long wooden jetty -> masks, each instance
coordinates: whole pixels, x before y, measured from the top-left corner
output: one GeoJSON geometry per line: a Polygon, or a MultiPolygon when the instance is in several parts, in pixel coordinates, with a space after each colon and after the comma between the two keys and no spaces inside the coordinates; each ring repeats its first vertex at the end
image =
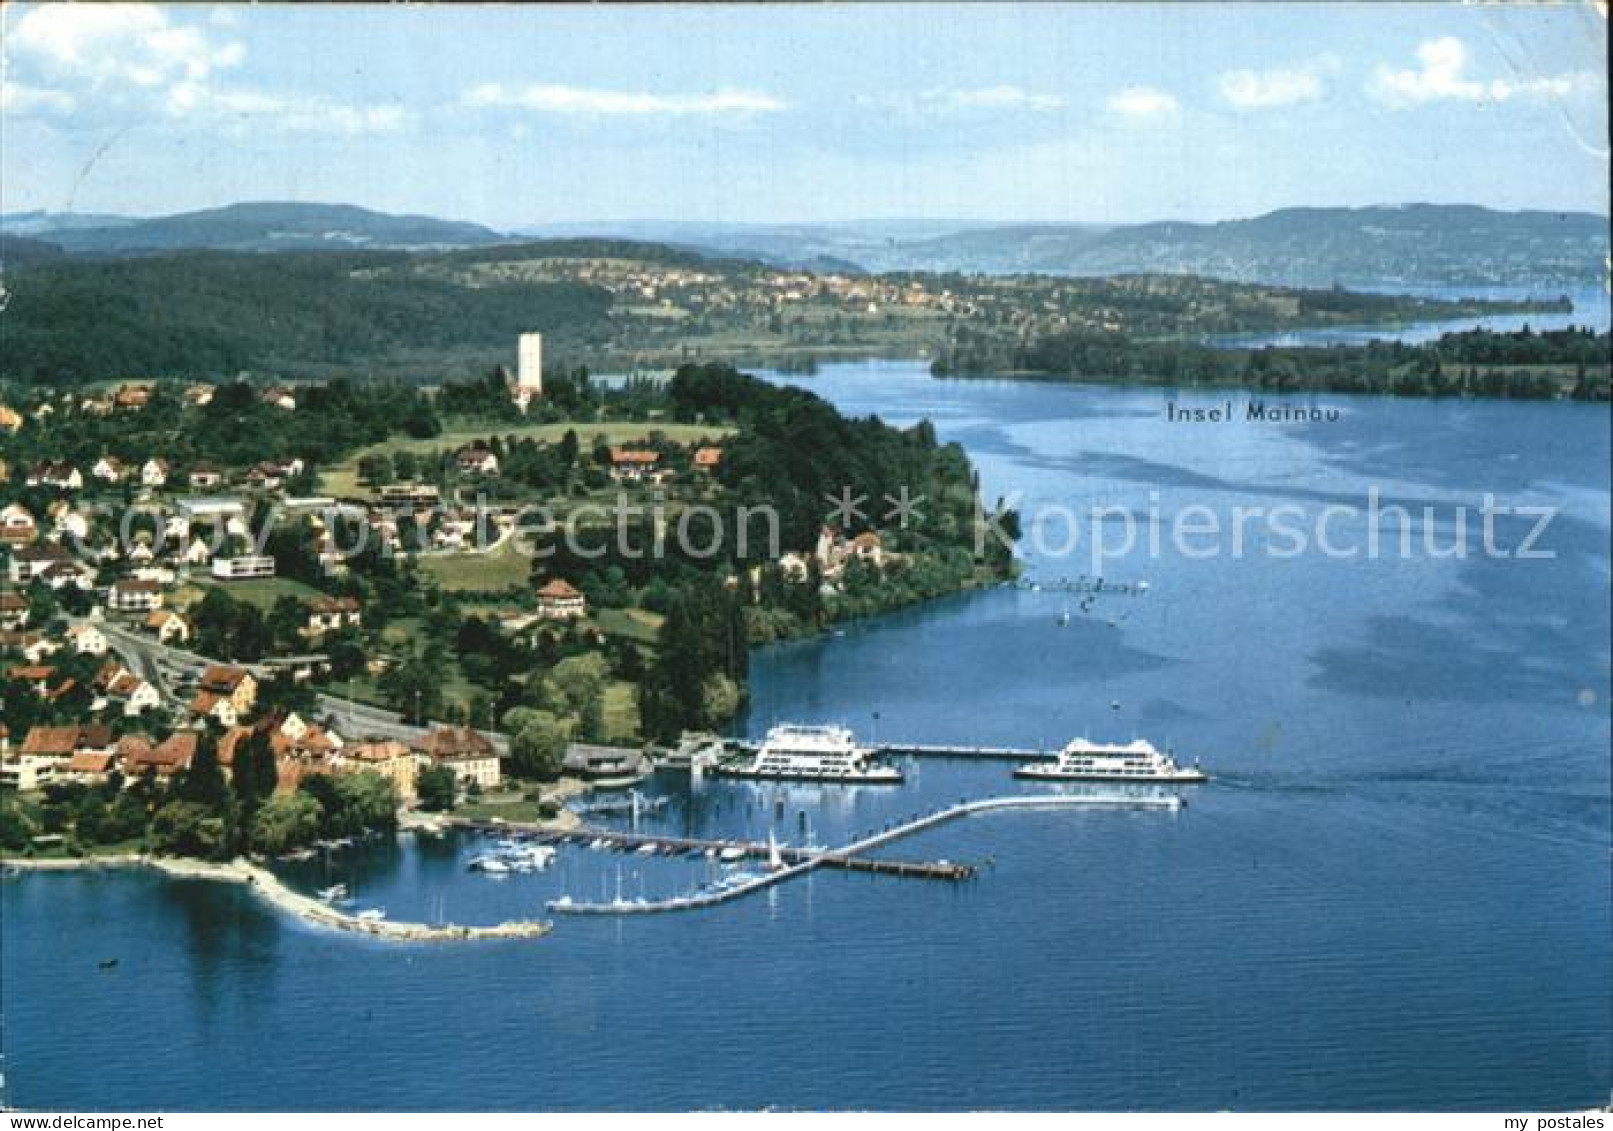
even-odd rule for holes
{"type": "MultiPolygon", "coordinates": [[[[975,869],[970,865],[947,862],[885,860],[843,855],[844,850],[833,852],[796,846],[777,845],[776,850],[780,859],[788,864],[811,863],[850,870],[919,878],[962,880],[973,876],[975,869]]],[[[602,826],[583,825],[566,834],[571,838],[588,841],[601,840],[608,846],[633,849],[647,844],[686,851],[696,850],[721,852],[733,849],[740,849],[747,858],[766,859],[775,848],[766,842],[687,837],[653,833],[630,832],[602,826]]]]}
{"type": "MultiPolygon", "coordinates": [[[[1185,804],[1176,796],[1028,794],[964,802],[890,827],[836,849],[823,851],[776,847],[784,867],[735,883],[663,900],[576,901],[567,896],[547,903],[546,908],[553,913],[593,915],[647,914],[700,909],[735,900],[822,867],[837,867],[899,875],[912,875],[959,880],[975,875],[974,868],[945,861],[919,864],[866,857],[864,853],[953,820],[992,811],[1070,808],[1143,808],[1175,811],[1185,804]]],[[[575,830],[574,837],[597,831],[598,838],[622,844],[652,843],[691,848],[741,848],[749,855],[768,855],[774,847],[749,841],[716,841],[600,830],[575,830]]]]}

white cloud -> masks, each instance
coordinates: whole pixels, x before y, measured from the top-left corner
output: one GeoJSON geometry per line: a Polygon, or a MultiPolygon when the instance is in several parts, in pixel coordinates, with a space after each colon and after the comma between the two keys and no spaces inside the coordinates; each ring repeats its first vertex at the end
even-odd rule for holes
{"type": "Polygon", "coordinates": [[[1338,68],[1338,61],[1329,55],[1301,65],[1260,71],[1243,69],[1226,72],[1219,76],[1218,84],[1221,95],[1228,103],[1241,110],[1267,109],[1319,100],[1327,93],[1323,75],[1338,68]]]}
{"type": "Polygon", "coordinates": [[[219,89],[200,83],[186,81],[174,84],[166,91],[164,108],[169,115],[178,118],[204,117],[226,125],[251,122],[294,132],[330,134],[346,136],[392,132],[405,126],[409,119],[403,107],[385,104],[347,104],[316,97],[282,95],[247,89],[219,89]]]}
{"type": "Polygon", "coordinates": [[[1485,80],[1469,76],[1467,47],[1457,37],[1443,37],[1421,43],[1417,51],[1420,66],[1416,69],[1395,69],[1385,64],[1379,64],[1368,87],[1369,94],[1388,105],[1400,107],[1436,101],[1502,102],[1517,98],[1561,98],[1595,86],[1595,76],[1587,72],[1567,72],[1559,75],[1513,80],[1502,78],[1485,80]]]}
{"type": "Polygon", "coordinates": [[[75,108],[75,99],[66,92],[33,86],[5,79],[0,81],[0,112],[22,115],[39,110],[69,112],[75,108]]]}
{"type": "Polygon", "coordinates": [[[1133,86],[1118,91],[1108,99],[1108,107],[1112,111],[1130,118],[1141,120],[1169,118],[1177,114],[1180,109],[1178,101],[1168,93],[1147,86],[1133,86]]]}
{"type": "Polygon", "coordinates": [[[786,109],[784,103],[767,94],[726,88],[703,94],[662,94],[583,88],[551,84],[536,84],[511,88],[497,83],[486,83],[466,91],[463,101],[472,106],[516,108],[548,113],[654,116],[721,115],[768,113],[786,109]]]}
{"type": "Polygon", "coordinates": [[[6,111],[18,113],[115,104],[163,113],[171,118],[206,125],[236,126],[249,121],[258,128],[349,136],[398,130],[409,118],[401,106],[348,104],[315,95],[270,92],[219,83],[221,74],[243,63],[247,51],[241,42],[218,38],[217,28],[234,25],[238,16],[227,9],[213,9],[205,23],[176,23],[165,10],[150,4],[51,4],[30,9],[6,35],[7,65],[26,64],[30,72],[49,79],[50,88],[5,80],[3,96],[6,111]]]}
{"type": "Polygon", "coordinates": [[[1029,92],[1015,85],[1002,84],[994,86],[968,89],[928,91],[922,97],[925,102],[958,109],[1006,109],[1042,112],[1055,110],[1065,106],[1064,98],[1054,95],[1029,92]]]}
{"type": "Polygon", "coordinates": [[[5,39],[8,50],[55,75],[92,83],[123,82],[150,89],[181,80],[196,81],[239,64],[246,54],[240,42],[219,42],[199,28],[173,23],[162,9],[150,4],[47,4],[32,8],[20,18],[5,39]]]}

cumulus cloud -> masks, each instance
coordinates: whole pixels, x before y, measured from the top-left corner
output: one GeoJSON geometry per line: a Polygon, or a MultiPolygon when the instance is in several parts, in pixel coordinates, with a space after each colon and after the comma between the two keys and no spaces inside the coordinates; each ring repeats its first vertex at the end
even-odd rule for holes
{"type": "Polygon", "coordinates": [[[783,102],[767,94],[726,88],[702,94],[665,94],[584,88],[553,84],[536,84],[512,87],[497,83],[486,83],[473,88],[464,94],[464,102],[470,106],[516,108],[547,113],[646,116],[741,115],[776,112],[787,108],[783,102]]]}
{"type": "Polygon", "coordinates": [[[20,59],[27,59],[55,77],[99,84],[118,80],[149,89],[176,81],[197,81],[239,64],[246,54],[240,42],[218,40],[202,29],[173,23],[163,9],[151,4],[47,4],[29,9],[7,35],[6,47],[20,59]]]}
{"type": "Polygon", "coordinates": [[[1368,87],[1370,95],[1391,106],[1402,107],[1437,101],[1502,102],[1517,98],[1562,98],[1594,85],[1596,77],[1586,72],[1574,72],[1516,80],[1503,78],[1483,79],[1468,74],[1469,57],[1465,44],[1455,36],[1424,41],[1417,50],[1419,65],[1416,69],[1396,69],[1382,63],[1378,66],[1368,87]]]}
{"type": "Polygon", "coordinates": [[[1056,110],[1065,105],[1064,99],[1055,95],[1031,92],[1009,83],[970,89],[937,90],[926,92],[922,97],[924,102],[956,109],[1014,110],[1041,112],[1056,110]]]}
{"type": "Polygon", "coordinates": [[[29,114],[39,110],[62,112],[71,112],[75,106],[75,98],[64,92],[29,85],[5,79],[0,81],[0,113],[29,114]]]}
{"type": "Polygon", "coordinates": [[[1133,86],[1118,91],[1108,99],[1108,106],[1111,111],[1136,120],[1163,119],[1176,115],[1180,108],[1178,101],[1171,94],[1146,86],[1133,86]]]}
{"type": "Polygon", "coordinates": [[[1260,71],[1249,69],[1242,69],[1225,72],[1219,76],[1218,85],[1222,97],[1233,106],[1241,110],[1254,110],[1274,108],[1318,100],[1326,94],[1325,73],[1338,69],[1338,61],[1329,55],[1301,65],[1260,71]]]}
{"type": "Polygon", "coordinates": [[[51,86],[13,81],[8,75],[0,92],[0,106],[10,113],[60,112],[105,104],[131,106],[188,122],[229,127],[250,121],[256,127],[347,136],[396,130],[408,123],[403,108],[388,104],[350,104],[317,95],[263,91],[220,81],[247,56],[242,42],[222,37],[217,29],[235,26],[239,16],[229,9],[213,9],[205,23],[177,23],[165,9],[149,4],[52,4],[31,8],[6,35],[7,67],[22,66],[51,86]]]}

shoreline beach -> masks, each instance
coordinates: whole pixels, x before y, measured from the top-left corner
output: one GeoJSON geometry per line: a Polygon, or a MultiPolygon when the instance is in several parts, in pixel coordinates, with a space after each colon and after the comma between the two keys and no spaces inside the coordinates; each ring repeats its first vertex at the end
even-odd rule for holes
{"type": "Polygon", "coordinates": [[[512,920],[489,926],[414,923],[397,921],[361,919],[291,889],[265,867],[240,858],[225,862],[212,862],[186,858],[121,854],[101,857],[0,860],[6,871],[56,872],[148,868],[174,880],[202,880],[244,885],[271,907],[303,921],[330,928],[399,942],[469,941],[542,937],[554,929],[550,921],[512,920]]]}

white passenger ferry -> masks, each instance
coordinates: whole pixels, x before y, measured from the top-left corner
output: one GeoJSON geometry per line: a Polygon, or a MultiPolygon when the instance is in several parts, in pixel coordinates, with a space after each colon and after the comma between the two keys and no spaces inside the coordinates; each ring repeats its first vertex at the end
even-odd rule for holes
{"type": "Polygon", "coordinates": [[[721,771],[724,775],[757,779],[819,781],[869,784],[900,784],[904,778],[900,770],[872,762],[872,750],[857,745],[850,730],[839,726],[780,725],[771,729],[748,763],[725,766],[721,771]]]}
{"type": "Polygon", "coordinates": [[[1015,777],[1026,779],[1130,781],[1145,783],[1195,783],[1207,780],[1207,775],[1196,766],[1183,767],[1145,740],[1135,740],[1127,744],[1103,744],[1080,738],[1069,743],[1053,761],[1023,765],[1014,770],[1015,777]]]}

